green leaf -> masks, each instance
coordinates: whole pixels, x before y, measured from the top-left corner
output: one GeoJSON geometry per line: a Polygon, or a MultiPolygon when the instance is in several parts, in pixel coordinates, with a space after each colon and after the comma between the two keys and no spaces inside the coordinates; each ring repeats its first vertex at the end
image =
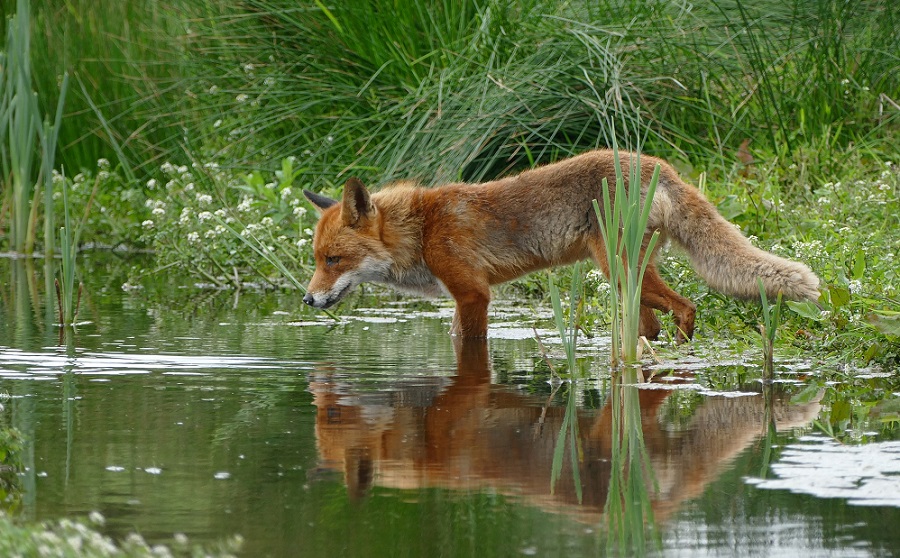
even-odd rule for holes
{"type": "Polygon", "coordinates": [[[848,288],[840,286],[831,286],[827,289],[829,290],[831,303],[834,308],[839,308],[850,303],[850,291],[848,288]]]}
{"type": "Polygon", "coordinates": [[[861,280],[865,274],[866,266],[865,251],[861,249],[856,253],[853,269],[852,276],[854,280],[861,280]]]}
{"type": "Polygon", "coordinates": [[[797,301],[786,301],[786,303],[791,310],[803,317],[809,319],[816,321],[823,321],[822,315],[817,305],[811,301],[795,302],[797,301]]]}

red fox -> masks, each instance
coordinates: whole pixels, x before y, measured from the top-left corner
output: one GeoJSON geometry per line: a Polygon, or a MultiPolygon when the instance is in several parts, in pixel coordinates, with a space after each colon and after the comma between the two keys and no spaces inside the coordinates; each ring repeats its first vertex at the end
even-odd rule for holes
{"type": "MultiPolygon", "coordinates": [[[[371,195],[357,178],[348,179],[340,202],[309,191],[303,192],[320,213],[313,240],[316,268],[303,301],[316,308],[329,308],[362,282],[375,282],[427,296],[451,295],[457,303],[450,334],[465,337],[486,337],[491,286],[511,280],[533,271],[591,258],[608,277],[606,254],[592,200],[602,198],[603,178],[615,185],[615,156],[611,150],[596,150],[505,178],[478,184],[455,183],[426,189],[409,182],[397,183],[371,195]]],[[[642,155],[639,160],[643,194],[658,163],[662,167],[644,239],[645,248],[654,230],[660,230],[660,244],[668,237],[687,252],[694,268],[712,288],[737,298],[752,299],[759,297],[758,277],[762,279],[767,296],[817,300],[819,279],[806,265],[775,256],[753,246],[696,188],[681,181],[672,167],[660,159],[642,155]]],[[[652,259],[644,275],[641,294],[640,335],[656,339],[661,326],[653,310],[674,314],[677,343],[693,337],[696,305],[670,288],[662,279],[652,259]]],[[[627,177],[634,153],[618,153],[627,177]]]]}

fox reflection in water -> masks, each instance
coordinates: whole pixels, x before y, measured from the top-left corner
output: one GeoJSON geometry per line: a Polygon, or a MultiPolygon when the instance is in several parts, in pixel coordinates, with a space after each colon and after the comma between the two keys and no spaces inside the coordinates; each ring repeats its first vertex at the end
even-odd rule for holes
{"type": "MultiPolygon", "coordinates": [[[[610,480],[613,413],[609,399],[601,410],[578,409],[578,430],[583,459],[579,466],[583,497],[579,504],[568,457],[564,462],[562,474],[552,493],[550,481],[554,452],[566,410],[564,406],[546,407],[546,397],[522,393],[516,386],[492,384],[486,340],[456,340],[457,375],[450,378],[416,378],[414,383],[392,385],[392,391],[373,391],[326,371],[312,373],[310,385],[317,411],[316,434],[321,469],[342,472],[351,498],[361,498],[373,485],[403,489],[440,487],[461,490],[489,489],[540,507],[589,517],[603,512],[610,480]]],[[[763,435],[773,418],[779,430],[807,425],[818,414],[818,402],[791,405],[786,396],[774,395],[768,415],[764,396],[705,397],[684,428],[669,428],[659,411],[673,389],[638,389],[644,443],[660,491],[649,490],[656,519],[664,519],[685,500],[699,495],[737,454],[763,435]]]]}

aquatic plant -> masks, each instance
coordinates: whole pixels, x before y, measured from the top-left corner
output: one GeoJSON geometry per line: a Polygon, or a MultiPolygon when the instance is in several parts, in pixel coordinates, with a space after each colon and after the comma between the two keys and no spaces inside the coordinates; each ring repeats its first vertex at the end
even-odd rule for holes
{"type": "Polygon", "coordinates": [[[761,305],[761,313],[763,320],[763,324],[758,325],[761,336],[763,352],[764,370],[764,378],[771,380],[774,376],[774,368],[773,361],[774,347],[777,334],[777,330],[781,322],[782,294],[779,292],[775,303],[771,306],[768,300],[762,280],[758,278],[757,281],[760,289],[761,305]]]}
{"type": "Polygon", "coordinates": [[[603,178],[603,211],[595,199],[594,206],[606,250],[606,265],[609,271],[612,312],[612,332],[611,362],[615,367],[618,363],[633,364],[639,360],[640,296],[643,277],[659,236],[658,230],[653,232],[645,247],[644,242],[650,210],[659,178],[660,168],[658,164],[644,194],[642,185],[639,153],[630,160],[629,179],[627,189],[616,142],[613,146],[616,177],[614,202],[611,201],[610,188],[607,179],[603,178]]]}
{"type": "Polygon", "coordinates": [[[569,381],[569,386],[566,410],[554,449],[551,471],[551,493],[561,475],[563,462],[566,454],[565,447],[569,448],[568,454],[572,469],[573,481],[577,498],[580,502],[582,498],[582,489],[580,477],[580,468],[583,458],[579,434],[577,408],[575,398],[575,388],[576,352],[578,333],[577,315],[581,307],[582,295],[582,262],[577,262],[574,267],[569,296],[569,304],[568,321],[566,319],[559,290],[551,275],[549,288],[555,323],[565,351],[569,381]]]}

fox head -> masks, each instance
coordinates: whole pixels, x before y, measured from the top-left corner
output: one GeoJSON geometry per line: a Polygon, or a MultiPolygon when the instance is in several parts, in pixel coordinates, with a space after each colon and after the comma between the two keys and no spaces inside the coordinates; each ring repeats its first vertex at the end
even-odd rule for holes
{"type": "Polygon", "coordinates": [[[303,300],[306,304],[322,309],[330,307],[346,296],[355,287],[365,281],[383,282],[387,277],[391,264],[391,257],[381,240],[379,212],[362,182],[352,177],[346,182],[341,202],[306,190],[304,194],[319,212],[320,218],[315,230],[313,245],[316,268],[303,300]]]}

